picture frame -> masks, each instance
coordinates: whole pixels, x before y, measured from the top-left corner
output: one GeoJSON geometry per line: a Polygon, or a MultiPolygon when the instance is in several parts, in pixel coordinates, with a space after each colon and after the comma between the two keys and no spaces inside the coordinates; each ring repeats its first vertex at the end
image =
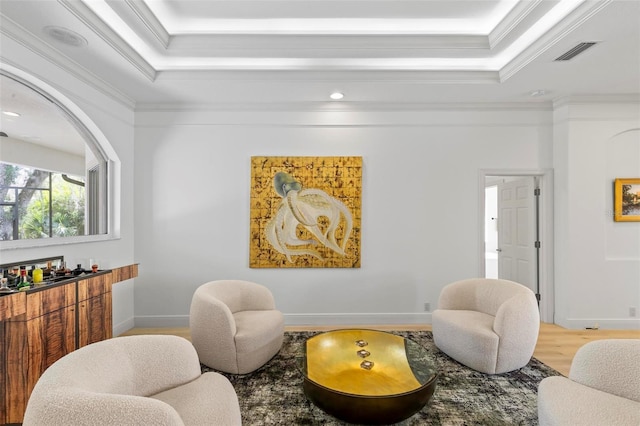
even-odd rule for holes
{"type": "Polygon", "coordinates": [[[251,156],[251,165],[249,268],[361,268],[361,205],[362,183],[362,156],[251,156]]]}
{"type": "Polygon", "coordinates": [[[640,178],[617,178],[614,182],[614,221],[619,222],[640,222],[640,178]]]}

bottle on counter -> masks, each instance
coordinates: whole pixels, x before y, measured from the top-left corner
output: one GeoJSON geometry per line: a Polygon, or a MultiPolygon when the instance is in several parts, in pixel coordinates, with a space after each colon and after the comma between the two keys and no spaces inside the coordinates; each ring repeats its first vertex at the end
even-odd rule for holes
{"type": "Polygon", "coordinates": [[[19,272],[19,268],[15,266],[11,268],[11,270],[7,275],[8,281],[8,285],[11,287],[16,287],[19,283],[20,277],[19,272]]]}
{"type": "Polygon", "coordinates": [[[72,273],[75,277],[76,276],[83,274],[85,272],[81,264],[77,264],[77,268],[72,271],[72,273]]]}
{"type": "Polygon", "coordinates": [[[7,292],[11,291],[8,286],[8,271],[5,269],[0,268],[0,292],[7,292]]]}
{"type": "Polygon", "coordinates": [[[24,266],[20,266],[20,279],[17,286],[18,290],[21,290],[30,288],[30,284],[29,279],[27,272],[26,266],[22,265],[24,266]]]}
{"type": "Polygon", "coordinates": [[[64,276],[65,275],[69,272],[70,272],[66,267],[66,262],[64,261],[62,261],[59,266],[59,268],[57,272],[56,271],[56,275],[64,276]]]}
{"type": "Polygon", "coordinates": [[[52,266],[52,261],[48,260],[47,263],[46,267],[43,270],[43,276],[46,277],[50,276],[51,272],[53,271],[52,266]]]}
{"type": "Polygon", "coordinates": [[[32,273],[32,280],[34,284],[37,284],[42,282],[43,280],[43,276],[44,274],[42,269],[38,266],[36,266],[32,273]]]}

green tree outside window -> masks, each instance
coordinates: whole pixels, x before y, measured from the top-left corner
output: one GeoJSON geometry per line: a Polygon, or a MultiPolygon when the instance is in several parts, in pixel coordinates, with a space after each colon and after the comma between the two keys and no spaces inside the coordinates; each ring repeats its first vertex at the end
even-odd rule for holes
{"type": "Polygon", "coordinates": [[[85,190],[82,178],[71,177],[58,173],[13,165],[0,162],[0,240],[31,239],[85,235],[85,190]]]}

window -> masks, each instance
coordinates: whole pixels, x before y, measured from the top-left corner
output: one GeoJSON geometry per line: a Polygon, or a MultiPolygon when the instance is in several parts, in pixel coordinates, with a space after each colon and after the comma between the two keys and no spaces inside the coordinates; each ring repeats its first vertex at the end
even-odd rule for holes
{"type": "Polygon", "coordinates": [[[91,227],[84,218],[91,217],[92,208],[85,203],[85,184],[82,177],[71,177],[64,174],[0,163],[0,228],[0,240],[31,239],[91,235],[91,227]]]}
{"type": "Polygon", "coordinates": [[[113,151],[102,134],[94,135],[85,124],[97,129],[80,109],[54,89],[43,83],[39,85],[29,76],[22,73],[14,74],[2,69],[0,73],[0,104],[2,108],[0,140],[0,240],[2,248],[25,247],[30,244],[11,245],[21,240],[33,241],[37,245],[48,245],[56,239],[60,242],[85,241],[92,236],[113,237],[109,234],[112,218],[108,216],[111,193],[108,185],[111,175],[110,165],[118,163],[117,158],[104,153],[113,151]]]}

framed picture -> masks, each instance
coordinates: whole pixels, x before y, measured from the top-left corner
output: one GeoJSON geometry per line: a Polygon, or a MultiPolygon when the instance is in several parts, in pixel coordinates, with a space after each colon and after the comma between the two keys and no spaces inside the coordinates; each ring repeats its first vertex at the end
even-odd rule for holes
{"type": "Polygon", "coordinates": [[[362,171],[362,157],[251,157],[250,231],[250,268],[360,268],[360,242],[362,171]]]}
{"type": "Polygon", "coordinates": [[[620,178],[615,179],[614,188],[614,221],[640,221],[640,178],[620,178]]]}

